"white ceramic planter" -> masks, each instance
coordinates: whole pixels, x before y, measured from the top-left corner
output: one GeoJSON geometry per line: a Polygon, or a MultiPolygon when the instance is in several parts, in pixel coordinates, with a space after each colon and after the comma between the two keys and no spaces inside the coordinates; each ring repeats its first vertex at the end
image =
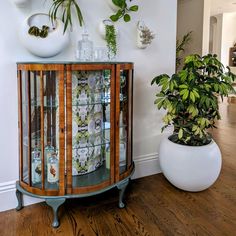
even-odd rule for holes
{"type": "Polygon", "coordinates": [[[64,50],[68,44],[69,42],[69,33],[67,32],[66,31],[64,35],[63,33],[64,25],[62,21],[58,19],[56,20],[54,28],[56,29],[52,29],[53,27],[48,15],[43,13],[36,13],[27,18],[23,23],[19,31],[19,37],[21,42],[28,51],[37,56],[46,58],[54,56],[58,54],[64,50]],[[40,28],[43,26],[41,25],[48,25],[50,28],[50,30],[47,37],[45,38],[36,37],[28,34],[28,31],[31,26],[36,26],[40,28]]]}
{"type": "Polygon", "coordinates": [[[154,35],[151,31],[145,24],[143,21],[138,21],[137,28],[137,47],[141,49],[143,49],[147,48],[147,46],[151,44],[153,39],[154,39],[155,36],[154,35]],[[145,35],[143,31],[145,31],[145,30],[149,31],[151,39],[148,37],[149,38],[149,42],[147,43],[143,43],[145,42],[145,38],[142,37],[145,35]]]}
{"type": "Polygon", "coordinates": [[[218,146],[213,140],[210,144],[198,147],[181,145],[171,142],[168,137],[164,137],[161,142],[159,155],[160,161],[160,165],[164,175],[168,180],[171,183],[178,188],[183,190],[195,192],[204,190],[208,188],[215,182],[218,177],[220,173],[222,162],[221,154],[220,150],[218,146]]]}

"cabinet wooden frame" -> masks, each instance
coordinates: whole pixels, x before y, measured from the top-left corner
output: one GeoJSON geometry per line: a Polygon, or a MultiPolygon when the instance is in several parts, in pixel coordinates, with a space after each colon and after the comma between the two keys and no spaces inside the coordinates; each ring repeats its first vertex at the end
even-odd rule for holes
{"type": "Polygon", "coordinates": [[[130,175],[134,168],[132,158],[132,137],[133,83],[133,63],[117,63],[100,63],[96,64],[92,63],[68,63],[64,64],[36,63],[32,64],[28,63],[18,63],[18,80],[19,136],[20,178],[20,184],[25,190],[34,194],[46,196],[59,196],[75,194],[84,194],[98,191],[118,182],[130,175]],[[102,71],[105,70],[111,70],[111,78],[110,91],[111,91],[110,114],[110,178],[98,184],[94,185],[73,188],[72,181],[72,75],[73,71],[102,71]],[[44,151],[42,151],[42,184],[41,188],[33,187],[31,181],[31,148],[29,144],[28,153],[28,171],[29,183],[23,182],[23,142],[22,119],[22,79],[23,71],[28,73],[28,124],[29,143],[31,143],[31,113],[30,109],[31,105],[30,92],[30,77],[29,73],[32,71],[39,73],[40,87],[40,102],[41,106],[40,111],[41,119],[41,149],[44,150],[45,143],[44,136],[44,108],[44,76],[47,71],[53,71],[57,72],[57,78],[59,85],[58,95],[59,97],[59,150],[60,154],[59,167],[59,185],[58,189],[46,189],[45,182],[45,178],[46,174],[44,169],[45,161],[44,151]],[[120,102],[120,70],[128,70],[128,75],[127,79],[128,83],[128,137],[127,165],[126,170],[122,175],[119,171],[119,124],[120,102]]]}

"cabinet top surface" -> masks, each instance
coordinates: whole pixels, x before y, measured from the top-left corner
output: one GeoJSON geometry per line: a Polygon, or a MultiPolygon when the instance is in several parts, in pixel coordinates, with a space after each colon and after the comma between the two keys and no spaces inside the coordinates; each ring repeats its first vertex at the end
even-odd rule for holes
{"type": "Polygon", "coordinates": [[[84,63],[84,65],[89,64],[102,64],[100,65],[107,64],[133,64],[133,62],[116,61],[91,61],[93,62],[87,61],[83,62],[79,61],[20,61],[15,63],[20,64],[58,64],[62,65],[67,64],[79,64],[83,65],[84,63]]]}

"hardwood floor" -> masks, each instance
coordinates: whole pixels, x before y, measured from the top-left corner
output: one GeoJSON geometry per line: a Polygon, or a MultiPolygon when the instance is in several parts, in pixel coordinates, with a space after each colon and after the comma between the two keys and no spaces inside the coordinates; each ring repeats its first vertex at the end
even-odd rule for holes
{"type": "Polygon", "coordinates": [[[218,124],[218,129],[213,134],[221,149],[223,154],[223,166],[221,174],[216,183],[209,189],[205,191],[197,193],[190,193],[179,190],[169,184],[161,174],[143,178],[133,181],[127,192],[126,197],[127,207],[124,209],[117,209],[117,191],[114,190],[98,196],[79,200],[69,200],[61,207],[59,212],[61,225],[58,229],[51,228],[52,213],[51,209],[44,203],[26,207],[17,213],[15,210],[0,213],[0,236],[13,236],[17,235],[24,236],[63,235],[68,236],[72,235],[77,236],[125,236],[134,235],[147,236],[151,235],[155,236],[162,235],[197,235],[230,236],[236,235],[236,104],[228,105],[226,102],[221,105],[222,119],[218,124]]]}

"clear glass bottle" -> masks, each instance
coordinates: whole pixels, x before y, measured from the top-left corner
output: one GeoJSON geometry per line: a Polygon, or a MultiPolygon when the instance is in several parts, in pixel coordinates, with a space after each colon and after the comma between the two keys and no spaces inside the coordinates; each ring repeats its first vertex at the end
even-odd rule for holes
{"type": "Polygon", "coordinates": [[[45,145],[45,159],[47,164],[48,160],[52,155],[55,151],[53,146],[52,146],[50,142],[49,141],[46,147],[45,145]]]}
{"type": "Polygon", "coordinates": [[[32,152],[32,168],[31,173],[32,183],[35,184],[41,183],[42,179],[41,181],[42,173],[42,168],[41,163],[42,165],[41,157],[41,153],[38,147],[35,147],[32,152]]]}
{"type": "Polygon", "coordinates": [[[56,151],[55,153],[54,151],[51,156],[52,157],[49,157],[47,164],[47,181],[50,183],[58,183],[59,179],[59,161],[57,155],[56,151]]]}
{"type": "Polygon", "coordinates": [[[93,42],[89,40],[89,35],[87,31],[88,30],[84,30],[83,34],[82,35],[82,40],[80,40],[78,41],[77,58],[78,59],[81,61],[93,61],[93,42]]]}
{"type": "Polygon", "coordinates": [[[45,165],[45,169],[47,173],[47,164],[49,159],[55,151],[53,146],[52,146],[50,142],[49,141],[46,147],[45,145],[45,162],[43,163],[47,163],[45,165]]]}

